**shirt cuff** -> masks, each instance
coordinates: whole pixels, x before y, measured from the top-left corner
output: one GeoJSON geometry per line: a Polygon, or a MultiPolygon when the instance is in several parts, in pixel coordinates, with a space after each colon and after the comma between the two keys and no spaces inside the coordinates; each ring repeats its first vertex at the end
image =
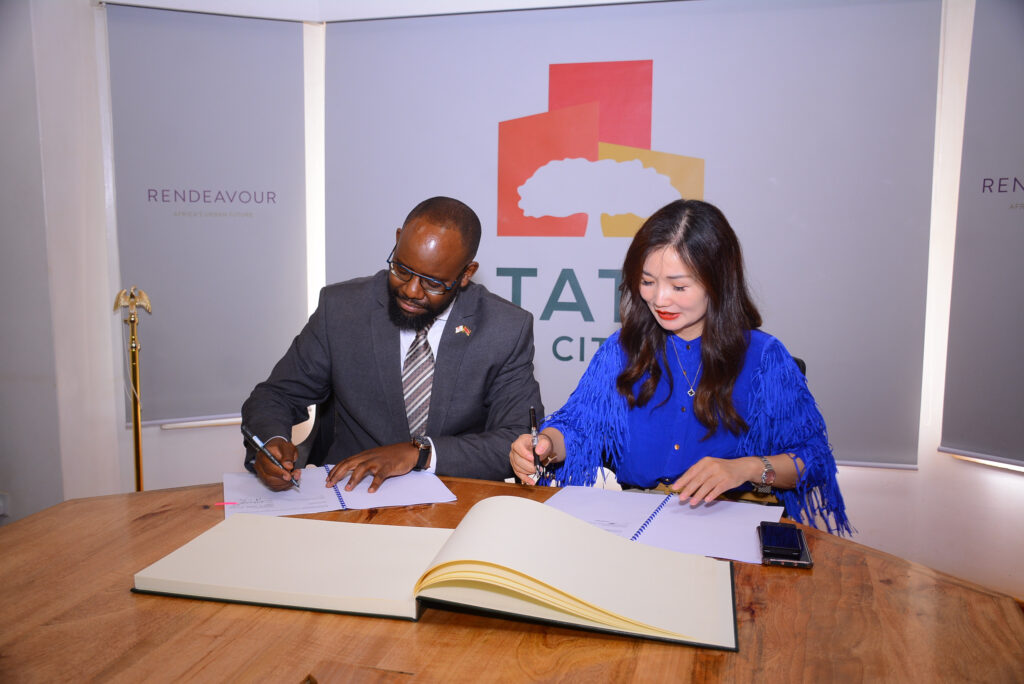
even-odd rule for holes
{"type": "Polygon", "coordinates": [[[434,443],[432,439],[428,435],[427,439],[430,443],[431,447],[431,457],[429,466],[425,469],[426,472],[435,473],[438,459],[438,452],[434,443]]]}

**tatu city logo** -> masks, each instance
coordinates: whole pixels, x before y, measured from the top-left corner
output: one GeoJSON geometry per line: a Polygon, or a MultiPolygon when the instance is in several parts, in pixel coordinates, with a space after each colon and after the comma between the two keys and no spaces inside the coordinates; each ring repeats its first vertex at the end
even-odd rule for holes
{"type": "Polygon", "coordinates": [[[705,160],[651,150],[651,121],[654,60],[556,64],[549,65],[548,112],[499,122],[497,236],[582,236],[599,228],[605,237],[632,237],[650,212],[679,197],[703,199],[705,160]]]}
{"type": "MultiPolygon", "coordinates": [[[[651,150],[652,122],[653,60],[634,61],[550,64],[547,112],[499,122],[497,237],[633,237],[647,216],[668,202],[681,198],[704,199],[704,159],[651,150]]],[[[577,253],[575,261],[496,267],[496,276],[510,279],[510,300],[522,307],[524,296],[537,303],[537,289],[549,293],[538,308],[538,345],[550,344],[551,358],[558,362],[586,362],[619,321],[620,251],[598,250],[577,253]],[[614,251],[614,264],[598,265],[614,251]]]]}

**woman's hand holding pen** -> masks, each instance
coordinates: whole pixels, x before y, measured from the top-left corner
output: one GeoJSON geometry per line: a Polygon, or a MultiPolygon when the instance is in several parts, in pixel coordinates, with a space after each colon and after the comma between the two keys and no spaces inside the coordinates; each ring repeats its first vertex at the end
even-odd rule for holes
{"type": "MultiPolygon", "coordinates": [[[[522,434],[512,443],[510,451],[510,460],[515,476],[522,482],[528,484],[535,484],[537,471],[534,456],[533,438],[531,434],[522,434]]],[[[545,467],[561,461],[557,456],[553,435],[546,429],[539,433],[537,439],[536,454],[545,467]]]]}
{"type": "MultiPolygon", "coordinates": [[[[510,451],[510,461],[516,478],[525,484],[534,484],[536,472],[534,457],[533,439],[531,434],[522,434],[512,443],[510,451]]],[[[538,437],[536,452],[539,457],[551,452],[551,441],[542,432],[538,437]]]]}
{"type": "Polygon", "coordinates": [[[264,445],[274,456],[283,467],[279,467],[271,462],[262,452],[257,452],[254,466],[258,477],[270,490],[279,491],[286,490],[293,487],[292,479],[298,481],[301,477],[301,470],[294,469],[294,464],[298,457],[297,450],[292,443],[282,438],[274,438],[267,441],[264,445]]]}

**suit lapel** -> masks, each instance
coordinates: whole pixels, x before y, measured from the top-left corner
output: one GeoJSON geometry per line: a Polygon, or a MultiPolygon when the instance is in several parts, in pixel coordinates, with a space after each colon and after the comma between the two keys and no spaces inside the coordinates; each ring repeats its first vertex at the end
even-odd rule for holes
{"type": "Polygon", "coordinates": [[[427,435],[443,433],[455,393],[459,391],[457,380],[464,356],[469,346],[472,331],[475,327],[474,317],[479,299],[479,290],[472,284],[460,293],[447,320],[436,355],[437,359],[431,393],[430,409],[427,427],[427,435]]]}
{"type": "Polygon", "coordinates": [[[373,346],[379,380],[378,386],[383,398],[383,402],[389,412],[389,425],[407,425],[402,387],[399,335],[399,331],[390,321],[387,311],[386,289],[384,295],[379,295],[378,305],[371,315],[370,319],[371,333],[371,342],[373,346]]]}

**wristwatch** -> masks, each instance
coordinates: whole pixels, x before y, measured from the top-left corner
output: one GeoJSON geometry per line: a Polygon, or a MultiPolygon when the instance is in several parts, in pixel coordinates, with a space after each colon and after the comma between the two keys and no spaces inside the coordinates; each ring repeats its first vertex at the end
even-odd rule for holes
{"type": "Polygon", "coordinates": [[[759,456],[764,466],[759,483],[755,481],[752,484],[756,493],[761,494],[770,494],[772,491],[772,486],[775,480],[776,473],[770,461],[765,456],[759,456]]]}
{"type": "Polygon", "coordinates": [[[420,437],[412,437],[411,444],[418,449],[418,457],[417,462],[413,469],[419,471],[425,470],[428,467],[432,450],[431,443],[426,436],[420,437]]]}

